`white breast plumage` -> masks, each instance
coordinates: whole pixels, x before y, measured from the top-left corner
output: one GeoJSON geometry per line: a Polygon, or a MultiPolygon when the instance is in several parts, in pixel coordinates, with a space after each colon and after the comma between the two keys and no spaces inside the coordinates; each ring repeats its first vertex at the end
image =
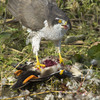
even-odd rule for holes
{"type": "Polygon", "coordinates": [[[46,21],[44,21],[45,27],[44,27],[38,32],[40,37],[43,38],[48,39],[46,40],[51,40],[55,41],[61,39],[63,36],[67,31],[68,30],[62,29],[60,24],[55,24],[55,25],[50,27],[48,26],[48,22],[46,21]]]}

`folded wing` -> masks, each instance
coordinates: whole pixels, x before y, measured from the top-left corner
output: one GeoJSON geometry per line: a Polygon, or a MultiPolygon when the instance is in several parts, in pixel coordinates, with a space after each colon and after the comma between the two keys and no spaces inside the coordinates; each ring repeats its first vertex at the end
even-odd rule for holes
{"type": "Polygon", "coordinates": [[[55,19],[55,17],[58,17],[64,19],[62,18],[67,19],[68,19],[65,13],[64,13],[58,8],[56,4],[56,0],[8,0],[8,9],[12,14],[12,15],[16,17],[16,19],[22,23],[22,25],[26,26],[26,27],[31,29],[35,31],[36,31],[43,28],[44,26],[44,21],[47,20],[48,20],[49,25],[52,25],[55,19]]]}

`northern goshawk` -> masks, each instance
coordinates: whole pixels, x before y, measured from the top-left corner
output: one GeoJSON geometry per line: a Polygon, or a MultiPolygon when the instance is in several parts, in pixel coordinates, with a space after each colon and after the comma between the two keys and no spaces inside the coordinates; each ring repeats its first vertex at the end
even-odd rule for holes
{"type": "Polygon", "coordinates": [[[59,60],[61,64],[63,61],[63,60],[61,56],[61,49],[60,51],[61,46],[61,42],[62,38],[67,32],[70,29],[71,25],[69,19],[65,13],[60,9],[57,7],[56,0],[8,0],[8,9],[11,13],[16,19],[17,20],[24,26],[28,29],[29,34],[27,39],[27,43],[31,42],[33,51],[34,54],[35,52],[37,62],[36,65],[41,71],[40,66],[46,66],[42,64],[40,64],[38,57],[38,53],[40,46],[41,39],[43,38],[47,40],[51,40],[54,41],[55,45],[58,49],[57,48],[59,55],[59,60]]]}

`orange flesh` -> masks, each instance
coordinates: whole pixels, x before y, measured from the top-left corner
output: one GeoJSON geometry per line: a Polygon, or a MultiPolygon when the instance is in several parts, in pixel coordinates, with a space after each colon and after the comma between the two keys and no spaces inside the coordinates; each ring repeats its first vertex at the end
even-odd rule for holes
{"type": "Polygon", "coordinates": [[[30,79],[37,79],[39,78],[34,75],[30,75],[30,76],[26,78],[23,82],[23,84],[27,83],[30,79]]]}

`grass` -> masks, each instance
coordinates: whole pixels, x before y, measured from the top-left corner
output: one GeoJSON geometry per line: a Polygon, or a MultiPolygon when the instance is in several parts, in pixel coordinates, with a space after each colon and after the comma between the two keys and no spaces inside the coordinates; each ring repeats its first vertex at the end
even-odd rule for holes
{"type": "MultiPolygon", "coordinates": [[[[95,45],[97,42],[97,44],[100,43],[100,1],[98,0],[57,0],[58,5],[69,17],[71,21],[72,27],[72,28],[68,33],[68,35],[64,36],[62,43],[62,47],[61,49],[63,58],[64,58],[65,63],[69,65],[73,65],[74,63],[78,62],[84,65],[85,67],[85,69],[90,69],[91,63],[90,65],[90,60],[98,58],[95,55],[92,57],[93,54],[89,55],[88,54],[89,49],[95,45]],[[75,44],[70,45],[66,45],[64,42],[65,38],[67,38],[67,36],[76,36],[81,34],[84,34],[85,36],[85,40],[83,41],[83,45],[73,45],[75,44]]],[[[6,6],[5,2],[0,2],[0,70],[1,74],[0,79],[0,83],[3,78],[6,77],[6,78],[12,76],[12,75],[14,71],[12,65],[18,63],[23,63],[26,61],[35,61],[35,56],[32,52],[31,44],[30,44],[26,46],[26,43],[25,43],[28,32],[27,34],[26,30],[23,30],[19,24],[5,23],[5,19],[7,21],[12,18],[8,11],[6,13],[6,6]]],[[[44,40],[41,43],[41,47],[39,53],[39,58],[41,59],[46,57],[47,56],[52,56],[50,55],[57,56],[59,55],[55,54],[53,42],[50,41],[48,42],[44,40]]],[[[98,95],[97,90],[100,92],[100,89],[98,90],[99,87],[95,84],[88,84],[83,87],[89,92],[92,91],[93,93],[98,95]]],[[[93,72],[94,70],[93,75],[97,77],[96,78],[100,79],[100,65],[95,66],[97,67],[92,67],[93,72]]],[[[8,80],[6,84],[9,84],[14,82],[9,82],[8,80]]],[[[99,60],[100,62],[100,58],[96,60],[99,60]]],[[[65,83],[67,82],[65,78],[65,83]]],[[[53,85],[54,89],[55,91],[55,87],[53,85]]],[[[59,87],[61,88],[60,84],[59,87]]]]}

